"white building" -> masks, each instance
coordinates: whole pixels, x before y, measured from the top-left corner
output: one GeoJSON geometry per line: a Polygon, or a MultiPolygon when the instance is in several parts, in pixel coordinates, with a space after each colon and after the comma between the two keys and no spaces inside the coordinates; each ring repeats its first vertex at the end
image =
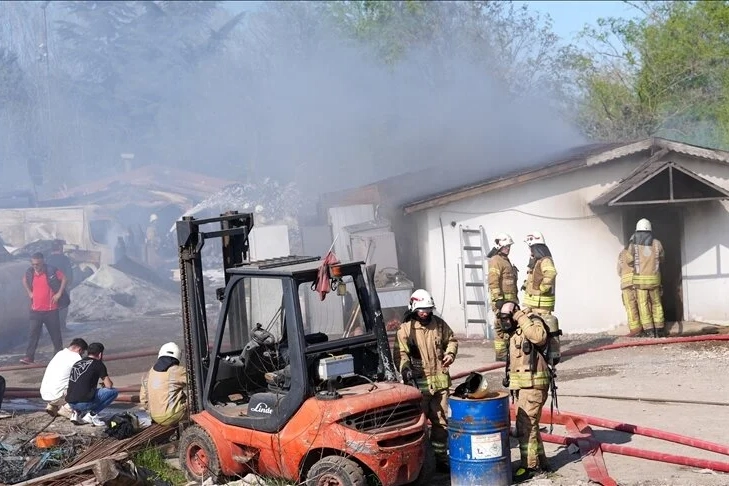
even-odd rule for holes
{"type": "Polygon", "coordinates": [[[519,283],[525,278],[529,251],[523,240],[526,232],[541,230],[553,255],[558,274],[556,288],[556,314],[565,333],[606,331],[626,322],[616,267],[618,254],[634,231],[636,220],[645,217],[652,222],[654,234],[664,245],[666,256],[663,272],[663,302],[667,322],[693,320],[714,323],[729,323],[729,211],[725,200],[729,198],[729,153],[656,138],[634,142],[589,145],[573,149],[562,158],[535,169],[459,188],[408,204],[404,208],[406,219],[414,218],[417,228],[421,277],[416,283],[432,292],[441,313],[458,335],[483,336],[485,326],[478,322],[466,323],[466,308],[470,319],[483,318],[483,305],[466,306],[465,301],[483,301],[483,288],[476,285],[483,277],[476,268],[461,268],[464,261],[473,263],[476,251],[463,251],[462,246],[479,246],[479,232],[461,232],[465,229],[484,231],[486,252],[492,246],[494,236],[503,231],[516,240],[511,252],[511,260],[519,269],[519,283]],[[465,289],[464,282],[476,282],[465,289]]]}

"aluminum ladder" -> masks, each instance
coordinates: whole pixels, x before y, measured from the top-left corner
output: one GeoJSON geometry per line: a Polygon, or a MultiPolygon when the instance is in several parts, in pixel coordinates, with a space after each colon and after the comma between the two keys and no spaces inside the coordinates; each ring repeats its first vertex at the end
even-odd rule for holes
{"type": "Polygon", "coordinates": [[[487,290],[487,279],[488,263],[486,257],[488,250],[485,246],[486,238],[482,225],[475,229],[459,226],[460,236],[461,256],[460,260],[461,264],[460,273],[462,303],[464,311],[464,319],[466,330],[466,335],[471,337],[474,325],[480,325],[483,331],[484,339],[493,339],[493,333],[488,321],[489,313],[489,298],[487,290]]]}

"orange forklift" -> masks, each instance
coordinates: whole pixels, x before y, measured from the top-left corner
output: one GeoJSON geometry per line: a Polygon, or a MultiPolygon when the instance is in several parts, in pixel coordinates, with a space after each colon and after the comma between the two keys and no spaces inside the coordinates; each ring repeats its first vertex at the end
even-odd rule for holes
{"type": "Polygon", "coordinates": [[[288,257],[259,261],[248,261],[253,214],[232,212],[208,219],[185,217],[177,222],[189,412],[190,416],[179,436],[180,462],[190,480],[243,476],[248,473],[311,485],[332,486],[365,486],[372,477],[383,486],[427,483],[434,470],[434,459],[428,446],[426,419],[420,408],[421,395],[418,389],[398,382],[374,284],[374,266],[366,267],[362,262],[340,263],[317,257],[288,257]],[[221,238],[225,286],[214,291],[220,303],[216,327],[209,327],[202,264],[203,245],[212,238],[221,238]]]}

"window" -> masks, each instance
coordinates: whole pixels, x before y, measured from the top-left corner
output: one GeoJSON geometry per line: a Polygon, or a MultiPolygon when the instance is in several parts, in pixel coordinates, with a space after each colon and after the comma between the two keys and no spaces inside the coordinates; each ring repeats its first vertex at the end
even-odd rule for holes
{"type": "Polygon", "coordinates": [[[329,292],[322,301],[318,292],[311,288],[312,282],[301,283],[298,288],[299,298],[302,311],[302,317],[305,333],[309,334],[321,332],[327,334],[330,340],[363,334],[366,330],[355,285],[351,276],[344,276],[342,280],[346,286],[346,294],[342,296],[338,295],[336,289],[329,292]]]}
{"type": "Polygon", "coordinates": [[[235,282],[231,288],[226,313],[224,335],[222,345],[224,350],[240,350],[255,337],[261,338],[268,333],[274,337],[276,343],[280,341],[283,333],[284,318],[283,301],[283,285],[281,280],[276,278],[246,277],[235,282]]]}

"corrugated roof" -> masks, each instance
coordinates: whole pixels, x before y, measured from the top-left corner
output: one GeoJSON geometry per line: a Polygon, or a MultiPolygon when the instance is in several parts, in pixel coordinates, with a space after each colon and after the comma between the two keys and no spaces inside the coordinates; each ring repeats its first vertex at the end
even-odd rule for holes
{"type": "Polygon", "coordinates": [[[196,198],[203,198],[234,182],[223,179],[206,176],[201,174],[174,168],[155,165],[148,165],[137,169],[74,187],[59,192],[50,199],[70,199],[127,188],[139,188],[163,194],[173,194],[196,198]]]}
{"type": "Polygon", "coordinates": [[[446,204],[485,193],[493,190],[506,188],[521,184],[564,174],[587,167],[612,161],[641,152],[666,150],[681,153],[708,160],[729,163],[729,152],[702,147],[659,138],[648,138],[640,140],[625,142],[600,143],[578,146],[556,155],[530,169],[515,172],[484,180],[475,184],[465,185],[418,200],[409,203],[404,206],[404,212],[408,214],[446,204]]]}

